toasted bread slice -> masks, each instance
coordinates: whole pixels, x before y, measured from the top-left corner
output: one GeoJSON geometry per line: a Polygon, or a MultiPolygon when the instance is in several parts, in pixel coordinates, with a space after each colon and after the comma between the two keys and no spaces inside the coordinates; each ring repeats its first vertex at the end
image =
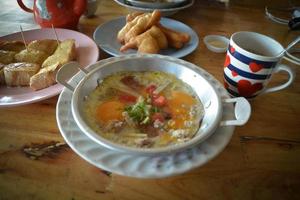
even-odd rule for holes
{"type": "Polygon", "coordinates": [[[2,41],[4,42],[0,42],[0,48],[1,50],[10,51],[19,52],[25,49],[25,44],[21,41],[2,41]]]}
{"type": "Polygon", "coordinates": [[[1,50],[0,51],[0,63],[5,64],[9,64],[14,62],[14,57],[16,54],[17,53],[13,51],[1,50]]]}
{"type": "Polygon", "coordinates": [[[31,77],[30,82],[30,87],[34,90],[39,90],[50,86],[56,83],[56,75],[57,71],[59,68],[60,64],[57,62],[52,65],[42,68],[41,69],[38,73],[31,77]]]}
{"type": "Polygon", "coordinates": [[[70,61],[75,59],[76,58],[75,41],[74,39],[67,39],[59,44],[53,55],[48,57],[43,63],[42,66],[42,68],[47,67],[53,65],[57,63],[61,66],[70,61]]]}
{"type": "Polygon", "coordinates": [[[41,65],[45,60],[48,56],[45,52],[36,50],[29,50],[25,49],[15,55],[15,57],[14,57],[16,62],[22,62],[35,63],[41,65]]]}
{"type": "Polygon", "coordinates": [[[4,69],[4,73],[6,85],[11,86],[28,86],[30,82],[30,78],[35,74],[37,73],[40,67],[40,65],[32,63],[12,63],[10,64],[5,66],[4,69]]]}
{"type": "Polygon", "coordinates": [[[47,39],[43,39],[45,40],[35,40],[29,43],[27,47],[28,50],[36,50],[45,52],[48,56],[52,55],[56,49],[58,45],[58,44],[57,40],[47,39]]]}
{"type": "Polygon", "coordinates": [[[33,90],[37,90],[45,88],[50,86],[56,83],[56,74],[59,68],[63,65],[70,61],[76,59],[75,40],[71,39],[69,39],[60,43],[52,56],[48,57],[44,62],[40,71],[30,79],[30,86],[33,90]]]}

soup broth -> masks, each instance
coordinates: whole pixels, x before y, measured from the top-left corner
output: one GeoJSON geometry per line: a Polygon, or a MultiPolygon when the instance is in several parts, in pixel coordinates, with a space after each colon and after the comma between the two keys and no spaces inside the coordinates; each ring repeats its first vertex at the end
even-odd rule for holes
{"type": "Polygon", "coordinates": [[[204,114],[203,105],[193,90],[189,85],[178,79],[173,75],[157,71],[148,71],[146,72],[120,72],[106,77],[93,92],[91,92],[86,101],[84,107],[84,113],[87,124],[96,132],[103,137],[113,142],[132,147],[149,148],[161,147],[185,142],[193,138],[199,127],[204,114]]]}

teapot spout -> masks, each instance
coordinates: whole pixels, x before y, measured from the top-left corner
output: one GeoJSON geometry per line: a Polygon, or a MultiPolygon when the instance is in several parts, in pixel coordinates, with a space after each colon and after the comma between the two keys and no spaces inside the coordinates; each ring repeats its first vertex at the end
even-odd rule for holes
{"type": "Polygon", "coordinates": [[[82,15],[85,11],[86,9],[87,4],[87,0],[75,0],[74,3],[74,13],[78,16],[82,15]]]}

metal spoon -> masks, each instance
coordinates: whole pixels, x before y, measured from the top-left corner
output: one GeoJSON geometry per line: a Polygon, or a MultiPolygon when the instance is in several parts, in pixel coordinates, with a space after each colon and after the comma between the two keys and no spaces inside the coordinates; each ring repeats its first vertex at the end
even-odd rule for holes
{"type": "Polygon", "coordinates": [[[300,36],[298,36],[295,40],[290,43],[279,55],[280,56],[281,56],[294,46],[296,44],[300,41],[300,36]]]}

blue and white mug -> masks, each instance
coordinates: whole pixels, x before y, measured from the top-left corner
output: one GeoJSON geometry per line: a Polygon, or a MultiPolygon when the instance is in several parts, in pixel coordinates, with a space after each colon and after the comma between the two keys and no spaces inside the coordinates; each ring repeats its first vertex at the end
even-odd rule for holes
{"type": "Polygon", "coordinates": [[[293,82],[295,75],[291,68],[286,65],[280,63],[284,55],[284,49],[281,44],[268,36],[253,32],[237,32],[232,35],[230,39],[230,43],[228,48],[224,65],[224,85],[228,92],[233,96],[242,96],[248,98],[252,98],[260,94],[278,91],[288,87],[293,82]],[[273,74],[283,71],[288,72],[289,78],[286,82],[277,86],[268,88],[267,86],[272,77],[273,74]]]}

